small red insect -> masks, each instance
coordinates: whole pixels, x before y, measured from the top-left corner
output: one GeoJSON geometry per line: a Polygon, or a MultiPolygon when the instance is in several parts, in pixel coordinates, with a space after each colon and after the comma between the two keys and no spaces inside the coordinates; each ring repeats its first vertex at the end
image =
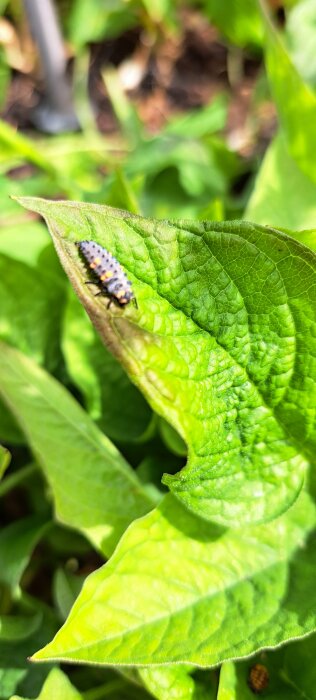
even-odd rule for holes
{"type": "Polygon", "coordinates": [[[101,289],[99,293],[109,297],[108,309],[113,301],[121,306],[125,306],[133,299],[137,307],[137,303],[133,293],[130,282],[118,261],[105,249],[93,241],[84,240],[77,243],[79,249],[85,261],[97,279],[99,281],[86,283],[95,284],[101,289]]]}
{"type": "Polygon", "coordinates": [[[267,669],[264,665],[260,664],[256,664],[249,670],[248,680],[248,684],[253,693],[259,694],[266,689],[269,683],[269,674],[267,669]]]}

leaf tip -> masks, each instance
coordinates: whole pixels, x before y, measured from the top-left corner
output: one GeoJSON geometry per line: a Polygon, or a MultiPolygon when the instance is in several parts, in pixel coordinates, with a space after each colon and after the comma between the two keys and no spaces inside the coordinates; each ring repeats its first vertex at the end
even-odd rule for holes
{"type": "Polygon", "coordinates": [[[29,657],[28,656],[28,661],[32,662],[45,661],[50,661],[55,660],[55,656],[49,652],[50,648],[51,648],[51,644],[49,644],[37,651],[29,657]]]}

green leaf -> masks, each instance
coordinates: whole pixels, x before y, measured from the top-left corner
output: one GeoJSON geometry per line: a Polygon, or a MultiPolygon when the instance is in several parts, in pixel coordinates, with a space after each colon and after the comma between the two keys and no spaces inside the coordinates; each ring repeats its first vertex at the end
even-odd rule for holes
{"type": "Polygon", "coordinates": [[[9,465],[11,460],[11,456],[9,451],[1,445],[0,446],[0,479],[2,478],[6,470],[9,465]]]}
{"type": "Polygon", "coordinates": [[[19,584],[22,575],[28,563],[33,550],[47,529],[49,524],[44,522],[42,517],[36,515],[18,520],[3,528],[0,532],[0,559],[1,563],[0,576],[0,581],[6,584],[13,589],[19,584]]]}
{"type": "MultiPolygon", "coordinates": [[[[10,69],[6,59],[5,50],[4,52],[3,46],[0,46],[0,107],[2,111],[5,107],[5,103],[7,98],[7,91],[9,87],[10,81],[10,69]]],[[[0,4],[0,13],[1,11],[1,2],[0,4]]]]}
{"type": "MultiPolygon", "coordinates": [[[[37,699],[38,700],[51,700],[55,698],[59,700],[83,700],[84,696],[73,686],[66,675],[58,668],[53,668],[50,672],[37,699]]],[[[28,700],[17,695],[13,695],[10,700],[28,700]]]]}
{"type": "Polygon", "coordinates": [[[43,269],[41,263],[36,267],[32,267],[4,255],[0,253],[0,295],[2,300],[0,311],[0,335],[1,339],[13,345],[32,357],[40,364],[45,364],[49,369],[54,369],[60,358],[59,343],[61,316],[65,299],[65,286],[60,279],[50,272],[48,265],[43,269]]]}
{"type": "Polygon", "coordinates": [[[224,129],[227,118],[227,97],[223,94],[219,94],[208,104],[198,109],[186,112],[185,114],[172,119],[162,131],[162,135],[172,134],[187,139],[188,137],[197,139],[215,133],[224,129]]]}
{"type": "Polygon", "coordinates": [[[132,103],[127,97],[123,87],[121,81],[118,71],[108,66],[102,73],[102,77],[105,84],[106,91],[113,110],[123,134],[127,137],[130,148],[134,149],[142,136],[143,128],[142,122],[139,118],[136,110],[132,103]]]}
{"type": "Polygon", "coordinates": [[[0,636],[1,642],[5,641],[10,642],[19,642],[31,637],[39,627],[42,621],[42,615],[40,611],[30,616],[31,615],[26,616],[18,615],[14,616],[6,615],[0,615],[0,636]]]}
{"type": "Polygon", "coordinates": [[[0,440],[8,444],[8,445],[23,444],[25,441],[23,434],[19,428],[12,414],[5,405],[0,398],[0,440]]]}
{"type": "Polygon", "coordinates": [[[133,26],[136,22],[136,15],[133,11],[131,4],[127,5],[123,0],[113,0],[105,5],[103,0],[76,0],[72,5],[68,23],[69,29],[69,39],[77,48],[81,48],[86,43],[113,37],[123,33],[127,29],[133,26]]]}
{"type": "Polygon", "coordinates": [[[66,619],[74,602],[80,592],[85,577],[73,574],[72,573],[61,568],[58,568],[54,576],[53,589],[54,597],[56,605],[60,613],[62,620],[66,619]]]}
{"type": "Polygon", "coordinates": [[[310,88],[302,79],[292,62],[280,37],[269,17],[264,0],[259,0],[266,28],[266,39],[265,44],[266,66],[272,92],[291,155],[305,174],[316,183],[316,135],[314,127],[316,116],[316,96],[310,88]]]}
{"type": "Polygon", "coordinates": [[[316,13],[316,8],[314,0],[301,0],[291,10],[287,15],[286,30],[287,41],[292,59],[295,65],[306,81],[315,87],[316,85],[316,68],[315,45],[316,13]]]}
{"type": "Polygon", "coordinates": [[[169,450],[174,454],[181,456],[187,456],[187,448],[184,442],[181,437],[167,421],[162,418],[159,421],[159,429],[161,436],[169,450]]]}
{"type": "Polygon", "coordinates": [[[47,157],[43,154],[41,149],[36,147],[35,143],[30,140],[25,136],[18,132],[9,124],[2,120],[0,120],[0,141],[1,147],[8,148],[10,153],[12,153],[32,163],[52,176],[56,174],[55,168],[47,157]]]}
{"type": "Polygon", "coordinates": [[[315,510],[306,494],[302,493],[294,506],[283,516],[271,523],[241,530],[232,529],[224,531],[191,515],[169,494],[159,507],[143,518],[133,523],[124,535],[110,561],[88,578],[64,626],[48,646],[35,654],[35,660],[54,659],[108,664],[145,665],[190,663],[204,667],[215,665],[225,660],[249,655],[263,647],[276,646],[288,639],[303,635],[315,629],[316,621],[315,612],[316,594],[313,569],[316,562],[316,538],[306,539],[315,524],[315,510]]]}
{"type": "MultiPolygon", "coordinates": [[[[218,689],[217,700],[237,700],[236,689],[236,668],[234,662],[226,662],[221,666],[220,675],[219,685],[218,689]]],[[[247,696],[250,690],[244,683],[244,690],[247,696]]]]}
{"type": "Polygon", "coordinates": [[[139,675],[147,689],[151,692],[153,696],[159,700],[215,700],[216,696],[216,683],[209,673],[207,678],[203,679],[204,683],[192,677],[189,672],[190,669],[183,666],[163,667],[149,668],[139,669],[139,675]]]}
{"type": "Polygon", "coordinates": [[[210,19],[231,42],[243,47],[248,44],[260,47],[263,43],[264,35],[262,23],[256,2],[252,0],[232,0],[228,3],[221,0],[204,0],[206,14],[210,19]]]}
{"type": "MultiPolygon", "coordinates": [[[[316,636],[315,634],[297,643],[287,646],[283,651],[283,658],[282,669],[280,673],[288,692],[292,690],[293,696],[293,700],[296,692],[301,697],[309,700],[313,700],[315,694],[316,678],[316,670],[314,662],[316,651],[316,636]]],[[[289,697],[284,694],[284,700],[289,697]]],[[[276,694],[274,700],[278,700],[276,694]]]]}
{"type": "Polygon", "coordinates": [[[0,656],[1,660],[0,677],[0,697],[6,699],[19,689],[37,691],[41,686],[50,666],[44,665],[31,666],[27,658],[40,643],[45,643],[54,633],[57,627],[50,612],[36,600],[36,609],[32,599],[28,599],[15,616],[1,616],[0,621],[2,628],[0,632],[0,656]],[[28,615],[24,614],[28,606],[28,615]]]}
{"type": "Polygon", "coordinates": [[[289,153],[283,134],[279,133],[269,146],[262,165],[257,176],[254,190],[247,207],[245,218],[257,223],[278,226],[296,231],[316,227],[316,186],[300,169],[289,153]]]}
{"type": "Polygon", "coordinates": [[[140,147],[130,155],[126,164],[126,172],[128,177],[133,177],[141,173],[147,176],[154,176],[169,168],[177,168],[180,182],[189,197],[197,196],[207,192],[215,196],[223,194],[226,189],[226,179],[219,165],[213,148],[200,140],[195,140],[188,131],[187,139],[172,132],[166,132],[163,138],[157,137],[142,143],[140,147]]]}
{"type": "Polygon", "coordinates": [[[265,521],[286,510],[298,495],[307,463],[304,457],[312,454],[316,439],[313,425],[316,397],[314,390],[315,368],[313,361],[315,302],[316,259],[311,251],[277,230],[239,222],[164,222],[147,220],[120,211],[94,205],[45,201],[26,198],[22,204],[39,212],[46,218],[62,263],[76,291],[104,341],[125,367],[133,382],[139,386],[154,409],[169,421],[188,445],[189,459],[186,467],[178,475],[165,475],[164,482],[188,508],[206,518],[225,525],[265,521]],[[91,238],[108,249],[121,261],[133,283],[139,309],[131,305],[123,310],[112,306],[108,311],[103,297],[96,298],[86,285],[87,271],[77,251],[75,240],[91,238]]]}
{"type": "Polygon", "coordinates": [[[151,412],[143,397],[129,379],[119,363],[104,346],[89,320],[84,310],[74,295],[70,295],[66,311],[62,345],[69,374],[75,384],[83,393],[88,412],[106,434],[112,439],[124,442],[134,441],[141,437],[146,430],[151,420],[151,412]]]}
{"type": "MultiPolygon", "coordinates": [[[[1,223],[3,227],[0,236],[0,269],[1,273],[0,292],[2,301],[0,311],[0,337],[35,358],[38,362],[43,363],[51,370],[55,370],[61,359],[59,343],[61,316],[65,299],[65,284],[61,274],[60,266],[56,266],[56,257],[53,253],[53,248],[44,226],[37,221],[28,220],[25,216],[21,216],[21,210],[15,202],[8,200],[9,206],[1,223]]],[[[24,438],[12,415],[0,400],[0,440],[8,444],[23,444],[24,438]]]]}
{"type": "Polygon", "coordinates": [[[25,481],[26,481],[35,474],[38,469],[37,465],[33,463],[30,463],[14,471],[7,476],[0,484],[0,499],[12,490],[19,486],[25,481]]]}
{"type": "Polygon", "coordinates": [[[84,411],[60,384],[19,352],[1,344],[0,383],[0,392],[19,422],[38,460],[44,470],[52,490],[57,518],[62,522],[82,532],[96,546],[107,554],[111,551],[128,524],[151,508],[152,502],[142,487],[135,474],[114,446],[98,429],[84,411]]]}

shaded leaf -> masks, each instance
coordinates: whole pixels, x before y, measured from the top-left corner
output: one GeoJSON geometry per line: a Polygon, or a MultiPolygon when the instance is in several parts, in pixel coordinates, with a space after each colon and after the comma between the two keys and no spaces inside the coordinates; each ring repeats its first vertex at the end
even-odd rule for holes
{"type": "Polygon", "coordinates": [[[258,663],[265,668],[267,676],[267,686],[262,695],[268,697],[272,700],[297,700],[301,698],[308,700],[313,700],[315,696],[316,673],[314,661],[316,649],[316,635],[314,634],[303,639],[284,646],[279,650],[263,652],[259,655],[244,662],[226,663],[221,668],[218,696],[218,700],[253,700],[254,695],[249,686],[249,677],[252,668],[258,663]]]}
{"type": "Polygon", "coordinates": [[[13,589],[19,584],[22,575],[28,563],[33,550],[49,526],[49,523],[43,521],[42,517],[34,515],[29,517],[18,520],[1,529],[0,534],[0,560],[1,564],[0,575],[0,581],[6,584],[13,589]]]}
{"type": "Polygon", "coordinates": [[[57,517],[60,521],[84,533],[92,543],[107,554],[112,550],[120,536],[130,522],[150,509],[152,502],[142,487],[135,474],[111,442],[102,434],[84,411],[60,384],[19,352],[1,344],[0,392],[19,422],[29,442],[51,485],[57,517]]]}
{"type": "Polygon", "coordinates": [[[121,366],[109,351],[105,348],[83,309],[74,295],[71,294],[66,310],[62,345],[66,360],[68,372],[74,383],[83,392],[88,412],[106,434],[112,439],[124,442],[136,440],[145,432],[151,419],[151,412],[148,405],[141,394],[131,382],[121,366]]]}
{"type": "Polygon", "coordinates": [[[6,470],[9,465],[11,460],[11,456],[9,451],[1,445],[0,446],[0,479],[2,478],[6,470]]]}
{"type": "MultiPolygon", "coordinates": [[[[61,700],[83,700],[83,696],[71,683],[67,676],[58,668],[53,668],[46,679],[37,700],[51,700],[54,698],[61,700]]],[[[16,695],[11,698],[11,700],[28,700],[17,695],[16,695]]]]}
{"type": "Polygon", "coordinates": [[[216,684],[210,673],[208,679],[205,678],[203,683],[199,680],[197,680],[190,675],[189,670],[182,666],[171,666],[168,668],[162,667],[140,669],[139,674],[147,689],[159,700],[215,700],[216,696],[216,684]]]}
{"type": "Polygon", "coordinates": [[[55,573],[53,585],[54,597],[56,605],[60,613],[62,620],[66,619],[74,602],[80,592],[85,577],[73,574],[72,573],[61,568],[59,568],[55,573]]]}
{"type": "Polygon", "coordinates": [[[65,296],[65,286],[55,275],[51,275],[47,265],[43,270],[41,265],[35,268],[0,254],[0,294],[1,298],[0,323],[0,335],[1,339],[13,345],[32,357],[39,363],[44,364],[52,370],[59,361],[59,341],[61,317],[65,296]]]}

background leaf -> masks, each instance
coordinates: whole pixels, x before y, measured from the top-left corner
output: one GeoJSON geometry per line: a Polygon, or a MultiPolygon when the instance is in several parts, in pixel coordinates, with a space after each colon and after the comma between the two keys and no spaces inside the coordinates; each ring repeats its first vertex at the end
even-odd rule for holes
{"type": "Polygon", "coordinates": [[[121,366],[109,351],[105,348],[82,307],[74,295],[70,295],[65,316],[63,338],[62,344],[69,374],[76,386],[83,392],[88,412],[106,434],[112,439],[124,442],[136,440],[146,431],[151,419],[151,412],[142,395],[130,381],[121,366]]]}
{"type": "Polygon", "coordinates": [[[316,675],[313,660],[315,653],[316,637],[314,633],[305,639],[287,645],[278,650],[264,652],[259,655],[244,662],[226,663],[221,667],[218,695],[218,700],[253,700],[254,694],[249,687],[248,680],[251,668],[258,663],[264,666],[268,673],[268,686],[261,694],[275,700],[297,700],[302,697],[308,700],[314,700],[316,675]]]}
{"type": "Polygon", "coordinates": [[[83,410],[61,385],[22,354],[1,344],[0,391],[22,427],[32,448],[45,472],[52,489],[57,518],[62,522],[84,533],[94,545],[107,554],[111,552],[123,531],[132,520],[150,509],[153,503],[133,471],[110,441],[102,434],[83,410]]]}
{"type": "Polygon", "coordinates": [[[43,518],[38,516],[29,516],[31,517],[21,519],[3,528],[0,533],[0,558],[1,564],[0,581],[6,584],[13,589],[19,584],[22,574],[28,563],[33,550],[36,545],[48,528],[48,523],[43,522],[43,518]]]}
{"type": "Polygon", "coordinates": [[[259,0],[266,29],[266,40],[265,44],[266,60],[266,68],[281,124],[286,136],[287,143],[291,154],[301,169],[315,184],[316,180],[316,138],[313,126],[316,116],[316,96],[309,86],[305,83],[297,71],[277,31],[270,19],[264,0],[259,0]]]}
{"type": "MultiPolygon", "coordinates": [[[[76,690],[67,677],[59,668],[53,668],[50,672],[38,697],[38,700],[52,700],[53,697],[58,698],[61,700],[83,700],[83,695],[76,690]]],[[[28,700],[25,698],[21,698],[21,696],[13,696],[10,700],[28,700]]]]}
{"type": "Polygon", "coordinates": [[[311,228],[316,228],[316,184],[303,173],[289,153],[283,133],[279,133],[271,143],[266,153],[255,183],[255,187],[245,213],[245,218],[260,224],[279,226],[296,231],[311,228]]]}
{"type": "Polygon", "coordinates": [[[2,478],[6,470],[10,463],[11,457],[11,456],[8,450],[1,445],[0,446],[0,478],[2,478]]]}
{"type": "MultiPolygon", "coordinates": [[[[28,603],[31,612],[33,606],[33,627],[31,613],[28,618],[24,617],[24,626],[25,634],[19,639],[11,637],[11,640],[4,638],[0,631],[0,656],[1,660],[0,679],[0,697],[6,700],[15,692],[20,692],[31,697],[38,693],[51,667],[47,664],[31,666],[27,658],[40,643],[44,644],[56,632],[57,624],[54,616],[51,611],[38,600],[34,601],[29,598],[28,603]]],[[[14,620],[17,615],[6,617],[14,620]]]]}

